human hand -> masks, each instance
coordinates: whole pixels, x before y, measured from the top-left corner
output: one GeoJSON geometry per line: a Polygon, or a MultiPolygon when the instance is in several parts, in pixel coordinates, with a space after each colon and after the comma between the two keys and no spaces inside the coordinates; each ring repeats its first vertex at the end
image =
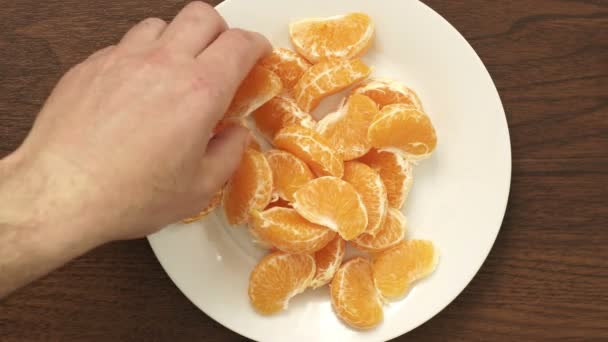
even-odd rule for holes
{"type": "Polygon", "coordinates": [[[133,27],[118,44],[97,52],[68,72],[60,81],[45,104],[24,144],[9,159],[14,173],[26,178],[36,196],[37,221],[64,226],[67,219],[79,231],[86,230],[100,243],[112,240],[142,237],[170,223],[197,213],[227,180],[237,166],[249,139],[247,130],[237,127],[229,128],[211,139],[213,128],[227,108],[239,84],[259,58],[271,50],[268,41],[259,34],[229,28],[219,14],[209,5],[197,2],[187,5],[169,25],[159,19],[147,19],[133,27]]]}

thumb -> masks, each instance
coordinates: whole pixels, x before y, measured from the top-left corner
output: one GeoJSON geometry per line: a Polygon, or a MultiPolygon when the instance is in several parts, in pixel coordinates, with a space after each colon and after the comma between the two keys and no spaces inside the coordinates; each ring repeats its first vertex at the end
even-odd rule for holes
{"type": "Polygon", "coordinates": [[[250,133],[247,128],[235,125],[226,128],[212,138],[209,142],[203,160],[202,170],[204,182],[204,190],[212,192],[218,190],[227,182],[239,165],[243,154],[249,144],[250,138],[250,133]]]}

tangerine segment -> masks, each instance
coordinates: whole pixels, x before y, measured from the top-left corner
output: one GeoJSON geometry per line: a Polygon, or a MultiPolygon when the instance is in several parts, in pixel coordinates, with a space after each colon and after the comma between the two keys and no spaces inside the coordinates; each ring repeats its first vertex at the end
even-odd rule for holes
{"type": "Polygon", "coordinates": [[[295,86],[293,92],[296,102],[302,110],[309,113],[316,107],[323,98],[343,90],[369,76],[371,69],[361,61],[357,59],[351,60],[331,59],[314,65],[305,72],[295,86]]]}
{"type": "Polygon", "coordinates": [[[289,26],[289,32],[290,38],[296,50],[310,61],[316,63],[324,59],[336,57],[346,59],[351,59],[362,55],[370,48],[374,34],[374,25],[370,16],[364,13],[350,13],[350,14],[335,16],[324,18],[310,18],[291,23],[289,26]]]}
{"type": "Polygon", "coordinates": [[[267,250],[276,251],[276,249],[270,242],[266,241],[260,236],[259,236],[257,232],[252,229],[249,229],[249,233],[251,234],[251,240],[255,246],[262,248],[267,250]]]}
{"type": "Polygon", "coordinates": [[[190,223],[197,221],[203,218],[213,211],[220,205],[223,193],[223,189],[221,189],[217,192],[216,192],[210,200],[207,206],[197,214],[195,216],[187,218],[182,220],[182,222],[187,224],[190,223]]]}
{"type": "Polygon", "coordinates": [[[271,200],[273,184],[272,177],[272,172],[270,166],[262,153],[251,148],[248,148],[243,157],[239,166],[228,183],[225,190],[223,200],[224,210],[229,224],[241,224],[247,221],[250,210],[262,210],[269,204],[271,200]]]}
{"type": "Polygon", "coordinates": [[[404,296],[412,283],[427,276],[433,272],[438,262],[439,254],[432,242],[423,240],[408,240],[400,243],[394,247],[378,254],[374,255],[373,266],[373,273],[375,285],[383,297],[387,299],[394,299],[404,296]]]}
{"type": "Polygon", "coordinates": [[[386,218],[380,230],[376,234],[375,236],[364,233],[352,241],[353,245],[359,249],[370,252],[380,252],[394,246],[403,240],[406,232],[407,220],[399,210],[393,208],[389,208],[386,218]]]}
{"type": "Polygon", "coordinates": [[[237,90],[229,107],[225,114],[225,117],[243,117],[249,114],[280,93],[282,89],[281,79],[273,72],[256,64],[250,72],[242,82],[237,90]]]}
{"type": "Polygon", "coordinates": [[[273,49],[271,54],[261,60],[260,65],[277,74],[282,82],[284,89],[289,90],[293,88],[302,75],[311,65],[308,61],[296,53],[288,49],[283,48],[273,49]]]}
{"type": "Polygon", "coordinates": [[[304,185],[294,193],[294,198],[293,207],[298,213],[311,222],[325,226],[339,233],[342,238],[346,240],[352,240],[364,231],[368,223],[368,219],[365,207],[360,196],[352,185],[336,177],[327,176],[312,180],[304,185]]]}
{"type": "Polygon", "coordinates": [[[418,111],[423,111],[423,106],[418,96],[415,91],[398,82],[388,79],[371,79],[365,81],[352,92],[354,93],[361,94],[369,97],[378,104],[381,108],[387,105],[394,104],[402,104],[413,105],[418,111]]]}
{"type": "Polygon", "coordinates": [[[315,178],[315,176],[307,165],[301,160],[289,152],[274,149],[264,153],[272,170],[273,176],[273,182],[274,190],[282,200],[293,201],[293,193],[301,187],[302,185],[315,178]]]}
{"type": "Polygon", "coordinates": [[[250,220],[250,229],[255,232],[255,236],[259,237],[263,241],[270,243],[278,249],[285,252],[292,253],[303,253],[308,254],[313,253],[325,247],[336,235],[336,233],[323,226],[309,222],[298,214],[294,209],[287,208],[276,207],[262,212],[253,211],[250,220]]]}
{"type": "Polygon", "coordinates": [[[425,113],[416,109],[412,105],[394,104],[383,107],[378,118],[369,126],[368,136],[373,146],[380,149],[395,149],[412,159],[422,159],[428,157],[436,147],[437,139],[435,131],[430,119],[425,113]]]}
{"type": "Polygon", "coordinates": [[[359,160],[378,172],[387,190],[387,195],[390,208],[391,207],[399,209],[403,206],[411,188],[413,181],[413,169],[411,164],[400,155],[393,152],[385,151],[378,151],[373,149],[359,160]]]}
{"type": "Polygon", "coordinates": [[[332,280],[330,287],[330,293],[332,305],[337,316],[350,326],[360,329],[369,329],[378,325],[383,319],[383,311],[380,297],[374,285],[372,273],[372,268],[368,260],[360,257],[357,257],[348,261],[342,265],[332,280]]]}
{"type": "Polygon", "coordinates": [[[337,236],[322,249],[316,252],[314,256],[317,268],[316,270],[316,274],[310,286],[314,289],[321,287],[327,284],[331,281],[341,264],[343,259],[346,247],[345,241],[341,238],[337,236]]]}
{"type": "Polygon", "coordinates": [[[314,276],[316,268],[314,259],[312,256],[304,254],[289,254],[282,252],[275,252],[268,255],[261,260],[251,273],[248,292],[251,304],[259,313],[269,315],[283,310],[287,308],[289,300],[294,296],[302,292],[308,287],[314,276]]]}
{"type": "Polygon", "coordinates": [[[324,117],[317,125],[317,131],[330,142],[331,145],[342,158],[344,160],[352,160],[361,157],[371,149],[371,144],[367,136],[369,126],[379,112],[376,103],[366,96],[359,94],[353,94],[348,99],[346,103],[339,110],[324,117]]]}
{"type": "Polygon", "coordinates": [[[299,125],[308,128],[315,128],[315,122],[311,115],[302,111],[292,98],[277,96],[272,99],[263,105],[252,114],[257,127],[268,139],[272,140],[278,131],[283,128],[294,125],[299,125]]]}
{"type": "Polygon", "coordinates": [[[345,162],[344,180],[351,184],[360,195],[367,212],[368,220],[368,224],[365,233],[375,235],[381,228],[386,216],[388,204],[387,190],[378,172],[365,164],[355,161],[345,162]]]}
{"type": "Polygon", "coordinates": [[[343,161],[337,155],[326,140],[316,132],[311,129],[299,126],[289,126],[279,131],[273,140],[275,146],[291,153],[305,162],[319,176],[329,175],[341,178],[344,172],[343,165],[343,161]]]}

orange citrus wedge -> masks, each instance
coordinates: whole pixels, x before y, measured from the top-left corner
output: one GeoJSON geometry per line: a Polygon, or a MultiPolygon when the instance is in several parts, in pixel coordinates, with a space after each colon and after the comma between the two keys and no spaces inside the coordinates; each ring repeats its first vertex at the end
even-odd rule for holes
{"type": "Polygon", "coordinates": [[[256,65],[245,78],[237,90],[229,107],[225,114],[225,117],[242,117],[246,116],[280,93],[282,89],[281,79],[273,72],[265,68],[256,65]]]}
{"type": "Polygon", "coordinates": [[[407,220],[399,210],[393,208],[389,208],[384,222],[380,230],[374,236],[366,233],[362,234],[358,237],[350,242],[359,249],[370,252],[380,252],[396,245],[404,239],[406,231],[407,220]]]}
{"type": "Polygon", "coordinates": [[[283,48],[273,49],[271,54],[260,61],[260,65],[277,74],[282,82],[284,90],[289,90],[293,88],[302,75],[311,65],[308,61],[296,53],[288,49],[283,48]]]}
{"type": "Polygon", "coordinates": [[[435,148],[437,143],[437,139],[435,131],[430,119],[425,113],[416,109],[412,105],[396,104],[384,106],[379,115],[369,127],[368,133],[368,137],[374,147],[383,150],[390,150],[405,154],[408,159],[417,160],[429,157],[435,148]]]}
{"type": "Polygon", "coordinates": [[[289,152],[274,149],[264,152],[273,174],[273,182],[274,190],[279,197],[287,201],[293,201],[293,193],[306,183],[315,178],[315,176],[307,165],[301,160],[289,152]]]}
{"type": "Polygon", "coordinates": [[[418,111],[423,111],[423,106],[418,96],[415,91],[398,82],[388,79],[371,79],[365,81],[353,90],[353,93],[365,95],[367,96],[377,103],[381,108],[387,105],[394,104],[402,104],[413,105],[418,111]]]}
{"type": "Polygon", "coordinates": [[[383,182],[378,172],[365,164],[355,161],[345,162],[345,169],[343,179],[352,185],[361,197],[367,213],[368,219],[368,224],[364,233],[375,235],[380,229],[385,219],[388,207],[388,202],[387,191],[383,182]]]}
{"type": "Polygon", "coordinates": [[[368,128],[379,112],[376,103],[366,96],[358,94],[353,94],[339,110],[324,117],[317,125],[317,131],[330,142],[331,145],[342,158],[344,160],[352,160],[361,157],[371,149],[371,144],[368,138],[368,128]]]}
{"type": "Polygon", "coordinates": [[[221,203],[223,193],[223,189],[218,190],[214,195],[209,201],[208,205],[196,215],[192,217],[182,220],[183,223],[191,223],[200,220],[209,214],[217,208],[221,203]]]}
{"type": "Polygon", "coordinates": [[[324,59],[338,57],[336,58],[351,59],[362,55],[370,48],[374,34],[374,25],[371,18],[366,13],[352,13],[348,14],[324,18],[309,18],[294,22],[289,25],[289,36],[296,50],[310,61],[316,63],[324,59]]]}
{"type": "Polygon", "coordinates": [[[371,69],[358,59],[351,60],[331,59],[314,65],[305,72],[293,89],[293,94],[296,102],[303,111],[310,113],[320,102],[323,98],[341,91],[369,76],[371,69]]]}
{"type": "Polygon", "coordinates": [[[261,260],[251,273],[248,292],[251,304],[259,313],[268,315],[276,313],[287,308],[289,300],[294,296],[302,292],[308,287],[314,276],[316,268],[314,259],[312,256],[304,254],[289,254],[282,252],[275,252],[268,255],[261,260]]]}
{"type": "Polygon", "coordinates": [[[378,151],[373,149],[359,160],[378,172],[387,190],[387,194],[389,206],[398,209],[402,208],[411,188],[413,181],[413,169],[411,164],[400,155],[392,152],[384,151],[378,151]]]}
{"type": "Polygon", "coordinates": [[[343,259],[346,247],[345,241],[341,238],[337,236],[322,249],[316,252],[314,256],[317,268],[316,270],[316,274],[310,286],[314,289],[321,287],[327,284],[331,281],[341,264],[343,259]]]}
{"type": "Polygon", "coordinates": [[[367,228],[368,220],[366,210],[361,197],[352,185],[336,177],[327,176],[315,179],[305,184],[298,190],[294,193],[294,201],[292,205],[297,212],[309,221],[329,228],[338,232],[343,239],[348,240],[352,240],[362,233],[367,228]]]}
{"type": "Polygon", "coordinates": [[[335,312],[339,318],[352,327],[359,329],[370,329],[378,325],[383,319],[383,312],[381,300],[373,283],[372,268],[368,260],[360,257],[357,257],[346,262],[341,266],[331,282],[330,289],[330,293],[332,305],[335,312]]]}
{"type": "Polygon", "coordinates": [[[338,157],[333,149],[325,139],[312,129],[299,126],[289,126],[279,131],[276,135],[273,142],[275,146],[291,153],[302,160],[318,175],[329,175],[337,177],[342,177],[344,172],[342,159],[338,157]]]}
{"type": "Polygon", "coordinates": [[[427,276],[433,272],[438,262],[439,255],[432,242],[423,240],[410,240],[399,243],[394,247],[383,252],[374,255],[373,264],[373,273],[375,285],[384,299],[396,299],[405,295],[412,283],[427,276]]]}
{"type": "Polygon", "coordinates": [[[253,112],[252,116],[259,131],[263,134],[271,141],[279,130],[288,126],[297,125],[308,128],[315,128],[316,123],[311,115],[302,111],[292,98],[277,96],[272,99],[253,112]]]}
{"type": "Polygon", "coordinates": [[[292,253],[301,253],[308,254],[313,253],[325,247],[336,235],[336,233],[323,226],[309,222],[298,214],[294,209],[276,207],[263,212],[253,211],[250,220],[250,229],[254,231],[254,235],[263,241],[269,243],[278,249],[285,252],[292,253]]]}
{"type": "Polygon", "coordinates": [[[223,200],[224,209],[228,223],[235,225],[245,223],[251,210],[263,210],[270,203],[271,199],[273,185],[272,178],[272,171],[266,159],[262,153],[253,149],[249,148],[244,154],[240,164],[225,188],[223,200]]]}

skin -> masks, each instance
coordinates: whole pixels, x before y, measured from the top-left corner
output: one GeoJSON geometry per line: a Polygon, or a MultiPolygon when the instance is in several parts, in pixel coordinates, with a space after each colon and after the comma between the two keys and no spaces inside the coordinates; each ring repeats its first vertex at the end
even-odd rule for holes
{"type": "Polygon", "coordinates": [[[270,52],[270,43],[259,34],[230,28],[214,8],[201,2],[193,2],[180,11],[171,24],[154,18],[144,20],[128,31],[118,44],[102,49],[68,71],[58,83],[41,110],[29,135],[17,150],[0,161],[0,298],[97,246],[111,241],[144,237],[166,225],[197,213],[229,178],[237,166],[249,140],[249,134],[244,128],[232,127],[212,137],[212,130],[227,108],[239,84],[259,58],[270,52]]]}

